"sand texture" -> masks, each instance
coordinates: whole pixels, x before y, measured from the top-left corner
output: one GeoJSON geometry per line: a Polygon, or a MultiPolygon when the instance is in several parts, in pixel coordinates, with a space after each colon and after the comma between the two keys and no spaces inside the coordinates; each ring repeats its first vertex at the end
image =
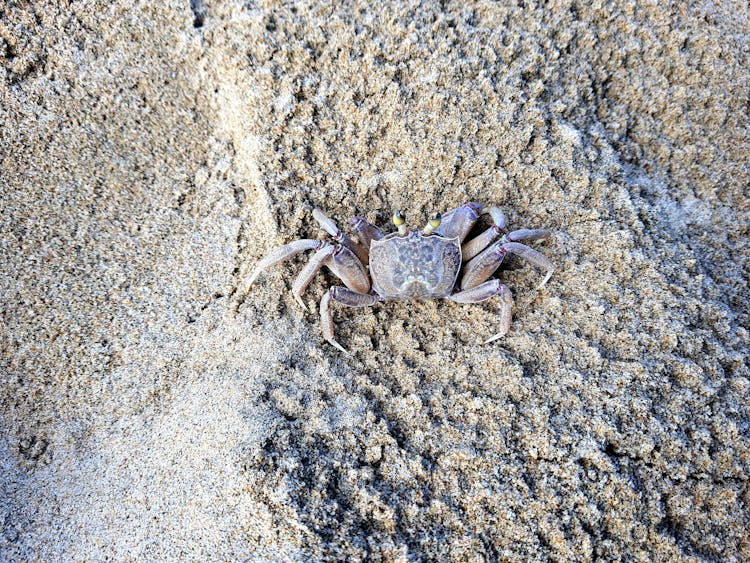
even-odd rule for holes
{"type": "MultiPolygon", "coordinates": [[[[750,472],[750,232],[750,9],[745,2],[489,2],[287,3],[198,0],[174,2],[0,0],[0,560],[5,561],[594,561],[750,561],[750,472]],[[504,208],[511,228],[550,228],[555,236],[532,245],[552,258],[557,269],[547,286],[537,290],[541,272],[515,258],[499,274],[515,295],[514,321],[505,339],[481,345],[497,328],[499,303],[393,302],[362,309],[334,308],[338,338],[353,353],[344,356],[323,341],[316,313],[302,311],[289,290],[304,257],[274,267],[248,288],[247,275],[270,248],[300,238],[324,238],[310,211],[322,207],[343,227],[354,214],[386,226],[394,209],[402,208],[413,225],[469,200],[504,208]]],[[[311,309],[336,279],[328,271],[315,278],[304,298],[311,309]]]]}

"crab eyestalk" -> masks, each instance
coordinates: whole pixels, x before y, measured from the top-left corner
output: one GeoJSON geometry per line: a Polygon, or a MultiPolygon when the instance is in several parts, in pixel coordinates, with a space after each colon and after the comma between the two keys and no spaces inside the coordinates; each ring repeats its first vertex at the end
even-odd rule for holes
{"type": "Polygon", "coordinates": [[[394,225],[398,228],[398,232],[400,236],[405,236],[407,232],[407,228],[405,222],[405,218],[401,211],[397,210],[394,214],[392,220],[394,225]]]}
{"type": "Polygon", "coordinates": [[[436,212],[436,215],[430,219],[425,227],[424,226],[423,233],[425,235],[430,235],[436,229],[440,226],[441,222],[441,214],[436,212]]]}

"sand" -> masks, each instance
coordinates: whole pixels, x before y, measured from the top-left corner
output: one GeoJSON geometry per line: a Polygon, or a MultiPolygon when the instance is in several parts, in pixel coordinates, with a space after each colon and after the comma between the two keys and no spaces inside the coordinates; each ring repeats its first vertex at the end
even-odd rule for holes
{"type": "MultiPolygon", "coordinates": [[[[736,3],[554,2],[480,3],[350,3],[335,9],[324,3],[219,2],[9,2],[0,5],[0,548],[1,560],[496,561],[544,560],[749,561],[750,276],[749,9],[736,3]],[[299,238],[325,236],[310,217],[316,205],[341,224],[358,213],[385,226],[397,207],[414,223],[468,201],[503,207],[513,228],[551,228],[553,239],[535,244],[558,268],[549,283],[538,291],[539,272],[515,259],[499,274],[516,298],[511,332],[499,342],[481,345],[496,329],[498,302],[467,306],[444,301],[385,303],[369,309],[335,309],[337,337],[353,353],[341,354],[323,341],[316,314],[302,311],[289,289],[305,259],[294,259],[247,286],[248,272],[271,247],[299,238]]],[[[305,298],[312,308],[335,279],[325,272],[312,283],[305,298]]]]}

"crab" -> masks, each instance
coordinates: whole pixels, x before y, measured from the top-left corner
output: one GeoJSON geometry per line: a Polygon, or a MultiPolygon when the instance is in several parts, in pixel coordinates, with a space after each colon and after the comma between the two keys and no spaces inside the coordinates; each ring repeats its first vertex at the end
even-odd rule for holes
{"type": "Polygon", "coordinates": [[[333,237],[335,244],[315,239],[301,239],[274,249],[257,264],[248,281],[248,288],[265,269],[305,251],[314,250],[315,254],[301,271],[292,285],[292,292],[296,301],[307,311],[302,295],[320,269],[325,266],[343,282],[344,286],[332,286],[321,299],[319,309],[321,327],[325,340],[342,352],[348,352],[334,337],[334,327],[331,306],[332,301],[350,307],[372,306],[381,301],[437,299],[446,298],[458,303],[475,304],[496,296],[500,298],[499,329],[485,344],[501,338],[509,331],[513,301],[509,288],[493,276],[508,252],[543,270],[545,274],[539,287],[544,286],[554,272],[554,265],[546,256],[521,242],[548,238],[552,233],[544,229],[524,229],[507,232],[505,214],[497,207],[484,208],[480,203],[471,202],[443,214],[436,214],[423,229],[408,229],[403,214],[398,210],[392,218],[397,231],[387,234],[360,216],[349,220],[357,235],[358,242],[339,229],[335,223],[319,209],[313,209],[313,217],[322,228],[333,237]],[[465,241],[476,222],[484,212],[492,218],[492,225],[473,239],[465,241]]]}

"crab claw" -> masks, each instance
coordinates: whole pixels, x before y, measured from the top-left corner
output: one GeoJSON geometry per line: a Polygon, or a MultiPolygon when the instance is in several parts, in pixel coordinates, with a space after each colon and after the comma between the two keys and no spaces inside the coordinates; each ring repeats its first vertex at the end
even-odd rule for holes
{"type": "Polygon", "coordinates": [[[454,210],[450,211],[442,216],[442,220],[440,226],[434,231],[440,235],[449,238],[458,237],[462,242],[482,213],[482,205],[474,202],[470,202],[454,210]]]}

